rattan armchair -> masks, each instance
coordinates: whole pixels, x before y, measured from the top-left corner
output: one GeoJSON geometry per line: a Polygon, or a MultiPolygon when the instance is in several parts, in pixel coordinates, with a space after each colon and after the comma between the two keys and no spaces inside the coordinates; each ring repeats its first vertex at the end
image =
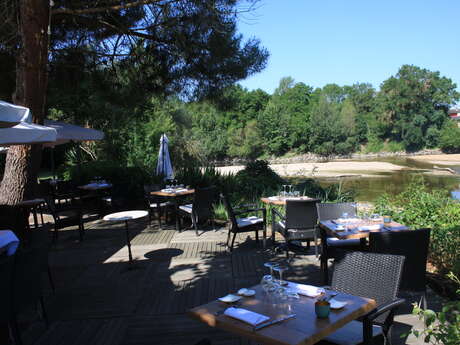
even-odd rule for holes
{"type": "Polygon", "coordinates": [[[369,252],[399,255],[403,255],[405,259],[400,286],[400,290],[421,295],[421,303],[426,309],[426,268],[429,245],[430,237],[430,229],[420,229],[416,230],[409,230],[369,233],[369,252]]]}
{"type": "Polygon", "coordinates": [[[331,335],[325,338],[326,343],[349,345],[362,343],[369,344],[375,336],[383,336],[386,344],[391,344],[391,330],[396,309],[406,301],[397,297],[404,261],[403,256],[358,252],[346,254],[344,258],[335,265],[330,288],[335,291],[374,299],[378,306],[362,318],[347,324],[331,335]]]}
{"type": "Polygon", "coordinates": [[[230,251],[233,251],[234,242],[237,234],[239,233],[250,232],[254,231],[257,243],[259,240],[259,236],[258,231],[263,231],[263,240],[265,245],[266,239],[266,209],[264,208],[251,207],[247,208],[239,207],[234,209],[231,205],[226,195],[222,194],[221,197],[225,206],[230,223],[227,239],[227,246],[228,248],[231,235],[232,233],[233,236],[230,247],[230,251]],[[257,214],[252,216],[240,217],[249,214],[257,214]]]}
{"type": "MultiPolygon", "coordinates": [[[[321,270],[323,273],[323,283],[328,284],[329,277],[328,268],[328,259],[341,259],[347,252],[359,250],[363,250],[363,245],[364,245],[360,239],[352,239],[340,240],[334,237],[328,236],[325,231],[320,226],[319,230],[321,239],[321,253],[320,262],[321,270]]],[[[317,206],[319,221],[331,220],[340,218],[343,213],[347,213],[349,217],[355,217],[357,214],[357,208],[355,203],[348,202],[346,203],[318,203],[317,206]]]]}
{"type": "Polygon", "coordinates": [[[54,223],[53,242],[57,242],[59,230],[72,226],[78,226],[79,236],[79,240],[83,241],[85,232],[83,219],[83,215],[81,207],[79,203],[74,203],[72,207],[61,208],[54,204],[54,202],[48,198],[45,200],[49,211],[53,217],[54,223]]]}
{"type": "Polygon", "coordinates": [[[192,225],[195,231],[198,236],[198,224],[202,224],[212,219],[213,213],[213,204],[216,194],[216,190],[213,186],[205,188],[196,188],[195,190],[193,203],[189,204],[180,205],[178,208],[178,216],[182,218],[191,218],[192,225]]]}
{"type": "Polygon", "coordinates": [[[279,232],[283,236],[285,243],[280,247],[285,250],[287,258],[289,258],[289,251],[296,253],[305,254],[310,248],[310,241],[314,239],[315,249],[315,255],[318,256],[317,245],[317,230],[318,215],[316,205],[318,200],[286,200],[286,206],[285,215],[283,215],[275,208],[272,209],[272,218],[273,224],[272,239],[274,243],[275,231],[279,232]],[[303,241],[307,243],[306,247],[302,245],[303,241]]]}
{"type": "Polygon", "coordinates": [[[161,218],[164,212],[166,218],[168,209],[173,210],[174,204],[171,202],[166,200],[164,197],[152,195],[151,192],[158,191],[162,189],[161,185],[155,184],[150,185],[144,185],[144,201],[149,212],[149,220],[150,226],[155,213],[156,213],[160,230],[162,226],[161,223],[161,218]]]}

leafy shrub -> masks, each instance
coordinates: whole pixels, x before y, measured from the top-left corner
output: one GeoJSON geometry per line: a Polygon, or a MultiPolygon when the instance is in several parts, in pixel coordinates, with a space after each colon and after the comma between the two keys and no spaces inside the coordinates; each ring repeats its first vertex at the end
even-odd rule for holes
{"type": "Polygon", "coordinates": [[[254,160],[256,161],[249,162],[244,169],[239,171],[235,176],[238,188],[239,194],[247,197],[247,199],[257,200],[261,195],[277,194],[280,188],[280,185],[283,184],[284,180],[270,168],[268,162],[264,160],[254,160]]]}
{"type": "Polygon", "coordinates": [[[355,196],[354,191],[348,190],[346,191],[342,189],[342,183],[334,184],[326,187],[322,187],[316,180],[312,179],[307,179],[295,185],[295,189],[300,191],[302,195],[305,195],[319,199],[323,202],[346,202],[353,201],[355,196]]]}
{"type": "MultiPolygon", "coordinates": [[[[417,337],[423,336],[424,342],[433,344],[454,345],[460,344],[460,288],[457,291],[457,300],[450,301],[445,304],[440,312],[435,312],[432,310],[424,310],[416,304],[414,304],[413,314],[418,315],[420,320],[424,320],[424,329],[420,332],[416,330],[411,332],[417,337]]],[[[460,279],[451,272],[448,277],[459,286],[460,286],[460,279]]]]}
{"type": "Polygon", "coordinates": [[[401,152],[405,150],[404,147],[404,145],[402,143],[393,141],[389,141],[385,146],[385,150],[389,152],[401,152]]]}
{"type": "Polygon", "coordinates": [[[413,180],[405,191],[396,196],[383,195],[376,201],[375,208],[375,212],[383,214],[389,215],[398,222],[405,224],[413,228],[432,228],[431,234],[429,260],[438,270],[442,274],[446,274],[451,271],[458,276],[460,273],[460,251],[458,251],[460,244],[460,203],[452,199],[447,191],[441,190],[429,190],[424,183],[423,178],[420,177],[413,180]]]}
{"type": "Polygon", "coordinates": [[[439,145],[442,151],[448,153],[456,153],[460,152],[460,129],[455,122],[451,121],[446,121],[446,122],[441,131],[440,136],[439,145]]]}

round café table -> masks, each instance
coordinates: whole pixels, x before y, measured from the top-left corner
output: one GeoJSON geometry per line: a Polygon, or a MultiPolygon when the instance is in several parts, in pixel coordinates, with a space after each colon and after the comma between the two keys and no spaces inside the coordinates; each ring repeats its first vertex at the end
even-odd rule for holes
{"type": "Polygon", "coordinates": [[[140,210],[135,210],[131,211],[126,211],[109,214],[104,216],[102,220],[109,222],[119,222],[124,221],[125,223],[126,238],[127,242],[129,258],[129,264],[131,265],[133,262],[130,239],[128,224],[128,221],[142,218],[148,216],[148,211],[140,210]]]}

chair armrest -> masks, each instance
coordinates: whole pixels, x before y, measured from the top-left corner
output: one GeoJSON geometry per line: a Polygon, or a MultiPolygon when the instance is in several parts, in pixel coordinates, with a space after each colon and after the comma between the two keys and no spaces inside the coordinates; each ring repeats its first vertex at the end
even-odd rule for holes
{"type": "Polygon", "coordinates": [[[273,216],[276,216],[285,221],[286,221],[286,217],[280,213],[277,209],[273,208],[272,207],[272,212],[273,216]]]}
{"type": "Polygon", "coordinates": [[[397,308],[401,305],[405,303],[405,299],[399,298],[395,300],[380,306],[376,308],[365,316],[367,319],[372,320],[384,313],[397,308]]]}

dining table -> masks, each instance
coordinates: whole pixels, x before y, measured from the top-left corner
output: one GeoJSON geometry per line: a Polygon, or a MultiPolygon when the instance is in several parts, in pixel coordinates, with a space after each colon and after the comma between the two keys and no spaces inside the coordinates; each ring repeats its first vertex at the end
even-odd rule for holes
{"type": "Polygon", "coordinates": [[[341,293],[337,293],[334,299],[344,302],[345,306],[336,310],[331,310],[328,317],[320,318],[316,316],[315,307],[316,297],[301,296],[297,299],[291,299],[285,303],[275,303],[267,294],[260,284],[250,288],[256,292],[253,297],[243,297],[237,302],[236,307],[259,314],[269,322],[288,316],[292,317],[280,322],[273,322],[269,325],[259,329],[253,325],[227,315],[228,309],[232,305],[217,300],[195,307],[188,311],[189,316],[210,326],[215,327],[262,344],[283,345],[312,345],[323,339],[348,323],[368,313],[376,307],[376,302],[372,299],[341,293]]]}
{"type": "Polygon", "coordinates": [[[327,254],[328,250],[327,237],[331,237],[340,240],[359,239],[361,243],[361,247],[365,248],[370,233],[377,232],[400,231],[408,230],[409,228],[405,225],[396,222],[390,219],[384,222],[384,217],[378,217],[365,219],[357,216],[353,217],[325,220],[319,222],[319,228],[321,235],[321,244],[322,248],[321,253],[321,267],[323,279],[323,283],[327,285],[328,279],[328,266],[327,262],[328,256],[327,254]]]}
{"type": "Polygon", "coordinates": [[[177,231],[180,231],[179,216],[178,217],[179,201],[180,199],[194,194],[196,189],[178,187],[180,188],[167,188],[156,191],[152,191],[150,194],[154,196],[158,196],[170,199],[172,200],[174,207],[175,225],[177,231]]]}

